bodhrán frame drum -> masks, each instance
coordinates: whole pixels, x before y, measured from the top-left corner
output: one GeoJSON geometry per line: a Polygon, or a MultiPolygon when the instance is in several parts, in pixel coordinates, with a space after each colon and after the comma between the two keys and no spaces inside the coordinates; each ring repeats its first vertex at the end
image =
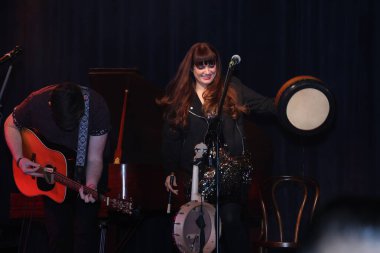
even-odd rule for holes
{"type": "Polygon", "coordinates": [[[333,96],[330,92],[324,85],[322,81],[312,76],[297,76],[287,81],[280,89],[277,94],[275,100],[275,104],[277,107],[279,119],[283,125],[294,133],[304,135],[313,135],[318,133],[325,129],[331,122],[335,108],[333,96]]]}

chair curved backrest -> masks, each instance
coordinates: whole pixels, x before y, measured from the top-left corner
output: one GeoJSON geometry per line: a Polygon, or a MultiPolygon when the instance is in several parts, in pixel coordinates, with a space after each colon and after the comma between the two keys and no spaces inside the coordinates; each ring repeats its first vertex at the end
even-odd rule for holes
{"type": "Polygon", "coordinates": [[[291,176],[278,176],[265,179],[259,186],[259,199],[261,207],[261,214],[262,222],[260,235],[258,239],[254,240],[254,247],[275,248],[297,248],[301,229],[310,222],[315,211],[317,203],[319,198],[320,190],[318,183],[314,180],[310,178],[291,176]]]}

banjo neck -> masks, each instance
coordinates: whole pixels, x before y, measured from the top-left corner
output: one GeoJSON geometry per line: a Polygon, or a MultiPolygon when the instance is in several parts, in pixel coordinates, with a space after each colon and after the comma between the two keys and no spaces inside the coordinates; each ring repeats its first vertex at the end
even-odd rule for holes
{"type": "Polygon", "coordinates": [[[191,194],[191,201],[201,201],[201,197],[199,193],[199,185],[198,187],[199,181],[199,168],[197,165],[193,165],[192,181],[191,194]]]}
{"type": "Polygon", "coordinates": [[[191,197],[191,201],[201,201],[201,195],[199,192],[199,165],[203,156],[207,151],[208,149],[206,145],[203,142],[198,144],[195,147],[195,152],[193,168],[192,179],[191,197]]]}

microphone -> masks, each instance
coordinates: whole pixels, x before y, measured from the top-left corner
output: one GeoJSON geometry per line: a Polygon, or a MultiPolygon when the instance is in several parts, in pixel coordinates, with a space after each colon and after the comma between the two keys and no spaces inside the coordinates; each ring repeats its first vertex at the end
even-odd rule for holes
{"type": "Polygon", "coordinates": [[[231,58],[229,65],[229,67],[232,67],[240,63],[241,61],[241,57],[238,55],[233,55],[231,58]]]}
{"type": "Polygon", "coordinates": [[[10,60],[16,56],[21,52],[22,52],[22,48],[19,46],[17,46],[9,52],[5,54],[5,55],[0,58],[0,64],[2,64],[8,61],[9,60],[10,60]]]}

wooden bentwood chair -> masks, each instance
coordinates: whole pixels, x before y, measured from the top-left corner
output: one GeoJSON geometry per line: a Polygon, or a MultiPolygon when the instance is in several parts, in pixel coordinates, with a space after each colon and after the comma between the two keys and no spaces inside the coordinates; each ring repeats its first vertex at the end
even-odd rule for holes
{"type": "Polygon", "coordinates": [[[314,179],[292,176],[279,176],[266,179],[259,186],[259,200],[261,212],[261,226],[258,238],[253,239],[253,247],[261,252],[265,249],[265,251],[271,248],[281,248],[291,250],[298,247],[299,238],[304,228],[310,223],[316,207],[319,198],[320,190],[318,183],[314,179]]]}

